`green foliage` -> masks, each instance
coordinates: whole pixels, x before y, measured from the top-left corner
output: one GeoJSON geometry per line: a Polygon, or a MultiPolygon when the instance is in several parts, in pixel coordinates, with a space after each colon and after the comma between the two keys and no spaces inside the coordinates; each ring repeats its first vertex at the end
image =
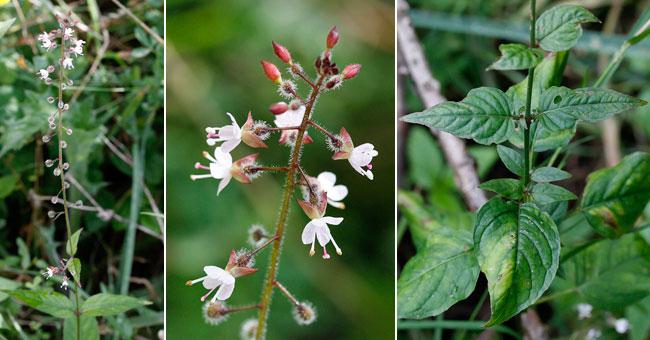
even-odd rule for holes
{"type": "Polygon", "coordinates": [[[571,174],[565,171],[552,167],[539,167],[533,171],[531,175],[531,179],[536,182],[541,182],[539,183],[558,181],[570,178],[571,174]]]}
{"type": "Polygon", "coordinates": [[[577,198],[574,194],[567,190],[559,186],[547,183],[540,183],[536,184],[532,187],[531,196],[532,200],[540,205],[544,205],[559,201],[572,200],[577,198]]]}
{"type": "Polygon", "coordinates": [[[479,185],[480,189],[492,191],[506,198],[516,200],[522,199],[524,196],[523,192],[524,190],[523,186],[520,180],[507,178],[505,179],[496,179],[490,180],[479,185]]]}
{"type": "Polygon", "coordinates": [[[598,308],[612,311],[619,310],[642,299],[650,294],[650,248],[647,242],[637,235],[626,235],[616,240],[602,240],[580,252],[561,266],[566,274],[565,280],[589,303],[598,308]]]}
{"type": "Polygon", "coordinates": [[[524,161],[522,153],[520,151],[500,145],[497,145],[497,152],[501,160],[508,169],[513,173],[519,176],[523,176],[524,172],[524,161]]]}
{"type": "Polygon", "coordinates": [[[487,70],[519,70],[526,69],[537,66],[544,58],[544,51],[537,49],[530,49],[526,46],[522,44],[500,44],[499,49],[502,55],[500,58],[487,68],[487,70]]]}
{"type": "Polygon", "coordinates": [[[443,103],[421,112],[410,114],[402,118],[405,122],[421,124],[451,133],[462,138],[471,138],[482,144],[502,143],[513,133],[515,126],[514,119],[518,116],[513,112],[511,100],[499,89],[483,87],[470,91],[465,99],[459,103],[451,102],[443,103]]]}
{"type": "Polygon", "coordinates": [[[474,234],[474,244],[478,262],[488,281],[488,287],[491,298],[492,317],[485,325],[485,327],[501,323],[507,320],[535,302],[551,284],[559,264],[560,243],[559,232],[550,216],[531,203],[504,202],[498,199],[492,199],[483,206],[478,213],[474,234]]]}
{"type": "Polygon", "coordinates": [[[583,194],[580,209],[592,228],[602,235],[608,237],[618,237],[631,229],[650,199],[650,154],[637,152],[626,157],[616,166],[596,171],[590,174],[583,194]]]}
{"type": "Polygon", "coordinates": [[[102,316],[119,314],[131,309],[150,304],[149,302],[143,301],[132,297],[105,293],[101,293],[92,296],[82,303],[81,312],[88,316],[102,316]]]}
{"type": "MultiPolygon", "coordinates": [[[[84,337],[83,340],[100,340],[99,334],[98,325],[96,318],[85,315],[80,316],[80,330],[84,337]]],[[[74,318],[68,318],[64,320],[63,331],[63,340],[77,340],[77,320],[74,318]]]]}
{"type": "Polygon", "coordinates": [[[75,255],[77,251],[77,247],[80,235],[83,229],[81,228],[72,234],[70,238],[66,243],[66,251],[68,255],[73,256],[75,255]]]}
{"type": "Polygon", "coordinates": [[[23,302],[33,308],[58,318],[70,318],[74,317],[74,306],[71,300],[67,297],[57,292],[43,291],[16,289],[18,290],[8,291],[6,290],[3,292],[23,302]]]}
{"type": "Polygon", "coordinates": [[[568,50],[576,44],[582,34],[581,23],[596,22],[601,22],[587,10],[579,6],[573,5],[558,5],[544,12],[538,19],[535,26],[535,34],[540,47],[548,51],[563,51],[568,50]]]}
{"type": "Polygon", "coordinates": [[[4,21],[0,21],[0,38],[2,38],[6,32],[11,26],[15,20],[15,18],[12,18],[4,21]]]}

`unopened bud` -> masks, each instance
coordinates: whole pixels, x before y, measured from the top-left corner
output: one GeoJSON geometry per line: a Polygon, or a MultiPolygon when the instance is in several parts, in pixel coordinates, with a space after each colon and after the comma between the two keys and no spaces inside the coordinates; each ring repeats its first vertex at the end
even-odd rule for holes
{"type": "Polygon", "coordinates": [[[68,182],[64,182],[64,189],[68,189],[70,187],[70,183],[68,182]]]}
{"type": "Polygon", "coordinates": [[[61,84],[61,89],[64,90],[66,89],[66,84],[64,83],[61,84]]]}
{"type": "Polygon", "coordinates": [[[53,81],[51,78],[46,78],[45,81],[46,84],[50,85],[53,81]]]}
{"type": "Polygon", "coordinates": [[[47,159],[45,162],[45,166],[47,167],[51,167],[54,163],[54,161],[50,159],[47,159]]]}
{"type": "Polygon", "coordinates": [[[67,143],[65,141],[61,141],[60,145],[61,143],[61,148],[65,148],[67,147],[67,143]]]}
{"type": "Polygon", "coordinates": [[[65,111],[69,110],[69,105],[67,102],[65,105],[64,103],[63,110],[65,111]]]}
{"type": "Polygon", "coordinates": [[[42,142],[44,143],[48,143],[50,141],[50,137],[49,135],[46,135],[42,136],[42,142]]]}
{"type": "Polygon", "coordinates": [[[337,44],[339,37],[338,31],[336,25],[329,33],[327,37],[327,49],[331,49],[337,44]]]}
{"type": "Polygon", "coordinates": [[[261,61],[265,73],[270,80],[276,83],[280,84],[282,81],[281,74],[277,67],[273,64],[265,61],[261,61]]]}
{"type": "Polygon", "coordinates": [[[350,64],[345,67],[342,73],[344,79],[349,79],[355,77],[358,73],[362,65],[358,64],[350,64]]]}
{"type": "Polygon", "coordinates": [[[49,118],[48,116],[48,121],[49,123],[53,123],[55,119],[55,118],[54,116],[50,116],[49,118]]]}
{"type": "Polygon", "coordinates": [[[52,103],[56,100],[55,99],[54,97],[48,97],[47,101],[51,104],[52,103]]]}
{"type": "Polygon", "coordinates": [[[59,101],[58,104],[58,108],[61,109],[65,106],[64,105],[63,101],[59,101]]]}
{"type": "Polygon", "coordinates": [[[272,114],[277,115],[285,113],[288,109],[288,105],[286,103],[282,102],[277,102],[279,103],[272,104],[269,108],[269,110],[272,114]]]}
{"type": "Polygon", "coordinates": [[[315,64],[316,69],[320,69],[322,65],[322,60],[320,56],[316,59],[315,64]]]}
{"type": "Polygon", "coordinates": [[[66,132],[67,135],[71,135],[72,133],[72,129],[67,129],[66,132]]]}
{"type": "Polygon", "coordinates": [[[272,42],[275,54],[283,61],[286,63],[290,63],[291,61],[291,56],[288,50],[283,46],[274,41],[272,42]]]}
{"type": "Polygon", "coordinates": [[[69,168],[69,164],[68,162],[64,162],[62,166],[63,170],[68,170],[69,168]]]}
{"type": "Polygon", "coordinates": [[[203,315],[205,322],[212,325],[216,325],[226,320],[228,315],[229,311],[226,305],[221,302],[217,302],[213,303],[209,302],[203,305],[203,315]]]}
{"type": "Polygon", "coordinates": [[[67,79],[67,84],[70,86],[74,85],[73,84],[73,80],[69,79],[67,79]]]}
{"type": "Polygon", "coordinates": [[[295,306],[293,310],[293,314],[294,318],[299,325],[306,325],[310,324],[314,322],[316,318],[316,311],[312,304],[308,302],[302,302],[295,306]]]}
{"type": "Polygon", "coordinates": [[[56,167],[53,171],[54,176],[60,176],[61,174],[61,169],[58,167],[56,167]]]}
{"type": "Polygon", "coordinates": [[[49,126],[49,128],[53,130],[56,129],[56,124],[54,123],[50,123],[49,126]]]}
{"type": "Polygon", "coordinates": [[[54,218],[56,214],[54,211],[50,210],[49,212],[48,210],[48,214],[47,212],[49,218],[54,218]]]}
{"type": "Polygon", "coordinates": [[[51,198],[51,202],[54,204],[56,204],[58,201],[58,196],[54,196],[51,198]]]}

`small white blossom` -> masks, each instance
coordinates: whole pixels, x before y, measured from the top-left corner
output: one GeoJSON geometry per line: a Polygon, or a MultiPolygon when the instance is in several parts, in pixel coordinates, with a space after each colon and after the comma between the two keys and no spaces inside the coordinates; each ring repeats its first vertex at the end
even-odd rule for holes
{"type": "Polygon", "coordinates": [[[203,287],[210,291],[200,299],[204,302],[208,296],[218,287],[220,287],[210,302],[213,303],[217,300],[224,301],[230,297],[235,287],[235,277],[225,270],[215,266],[205,266],[204,269],[206,276],[189,282],[186,284],[191,285],[202,281],[203,287]]]}
{"type": "Polygon", "coordinates": [[[576,305],[576,309],[578,313],[578,319],[583,320],[581,319],[586,319],[591,317],[591,313],[593,309],[593,307],[589,304],[585,303],[581,303],[576,305]]]}
{"type": "Polygon", "coordinates": [[[232,177],[230,171],[232,167],[232,157],[228,152],[224,152],[221,147],[217,147],[214,152],[214,157],[210,156],[208,153],[204,153],[204,155],[210,162],[209,169],[211,174],[203,175],[191,175],[193,180],[201,178],[206,178],[211,177],[217,179],[221,179],[218,187],[217,196],[223,190],[230,181],[232,177]]]}
{"type": "Polygon", "coordinates": [[[72,28],[68,27],[66,28],[65,29],[64,34],[66,39],[68,39],[74,34],[74,30],[72,28]]]}
{"type": "Polygon", "coordinates": [[[208,133],[206,143],[211,146],[213,146],[219,142],[225,142],[221,145],[221,149],[225,152],[231,152],[236,146],[240,144],[242,136],[241,129],[235,120],[231,113],[227,112],[227,115],[230,116],[232,123],[231,125],[226,125],[222,127],[210,127],[206,128],[206,132],[208,133]]]}
{"type": "Polygon", "coordinates": [[[63,68],[71,69],[75,68],[74,67],[72,63],[72,59],[68,57],[64,59],[62,64],[63,68]]]}
{"type": "Polygon", "coordinates": [[[42,47],[47,49],[48,51],[52,46],[53,48],[53,45],[49,34],[45,32],[42,33],[44,34],[39,35],[37,39],[38,40],[42,42],[42,47]]]}
{"type": "Polygon", "coordinates": [[[49,77],[49,73],[48,71],[44,69],[40,69],[37,75],[39,75],[39,79],[47,79],[49,77]]]}
{"type": "Polygon", "coordinates": [[[601,331],[593,328],[588,330],[586,337],[587,340],[594,340],[600,338],[601,334],[601,331]]]}
{"type": "Polygon", "coordinates": [[[356,171],[372,180],[374,178],[373,174],[371,170],[372,168],[371,164],[372,158],[378,155],[378,151],[374,150],[374,145],[370,143],[366,143],[354,148],[350,157],[348,160],[349,162],[356,171]],[[364,170],[363,167],[367,167],[367,170],[364,170]]]}
{"type": "Polygon", "coordinates": [[[325,246],[331,241],[336,250],[337,254],[342,255],[342,252],[333,238],[330,231],[328,224],[333,225],[338,225],[343,221],[343,217],[330,217],[326,216],[321,218],[313,219],[305,226],[302,235],[302,240],[303,244],[311,244],[310,256],[313,256],[315,252],[314,249],[316,239],[323,248],[323,258],[326,259],[330,258],[330,257],[326,250],[325,246]]]}
{"type": "Polygon", "coordinates": [[[48,267],[47,271],[42,274],[44,275],[46,280],[50,278],[54,275],[55,272],[54,267],[50,266],[51,267],[48,267]]]}
{"type": "Polygon", "coordinates": [[[614,326],[617,333],[622,334],[626,333],[630,328],[630,324],[628,320],[624,318],[621,318],[616,320],[614,326]]]}
{"type": "Polygon", "coordinates": [[[340,209],[344,209],[345,205],[341,202],[348,194],[348,190],[346,186],[342,185],[335,185],[336,181],[336,174],[329,172],[323,172],[316,177],[318,181],[321,189],[327,193],[327,200],[329,204],[335,207],[340,209]]]}
{"type": "Polygon", "coordinates": [[[69,280],[70,279],[65,276],[63,277],[62,278],[62,282],[61,287],[62,289],[66,289],[66,291],[68,286],[69,286],[68,282],[69,280]]]}

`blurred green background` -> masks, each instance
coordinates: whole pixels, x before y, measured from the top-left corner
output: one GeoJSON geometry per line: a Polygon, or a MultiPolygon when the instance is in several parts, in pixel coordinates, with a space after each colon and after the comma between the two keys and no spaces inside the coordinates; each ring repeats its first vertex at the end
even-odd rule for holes
{"type": "MultiPolygon", "coordinates": [[[[308,257],[309,247],[301,243],[300,235],[308,219],[293,202],[286,231],[278,278],[298,299],[312,301],[318,309],[318,320],[310,326],[298,326],[291,315],[291,304],[278,292],[274,292],[267,339],[388,339],[394,336],[394,11],[393,1],[217,1],[188,2],[172,0],[167,2],[167,227],[167,337],[171,339],[238,338],[241,324],[245,319],[258,316],[256,311],[238,312],[216,327],[203,322],[200,297],[206,292],[201,286],[185,287],[185,281],[203,276],[203,265],[225,266],[230,250],[246,246],[247,230],[254,223],[261,223],[271,232],[277,219],[284,179],[284,174],[265,174],[248,186],[232,181],[220,196],[216,196],[218,181],[211,179],[192,182],[188,175],[198,172],[192,167],[196,161],[204,161],[201,152],[214,150],[205,144],[204,127],[229,124],[228,111],[242,124],[249,109],[256,120],[263,119],[272,124],[273,118],[268,109],[269,105],[281,100],[274,85],[263,74],[260,59],[282,64],[273,53],[271,41],[275,40],[289,49],[294,59],[301,63],[310,77],[314,76],[313,62],[324,48],[327,34],[334,25],[338,26],[340,40],[333,53],[335,62],[342,68],[351,63],[363,64],[360,74],[338,90],[323,94],[315,107],[314,119],[335,133],[344,125],[357,145],[366,142],[373,143],[380,154],[373,162],[374,182],[363,178],[344,161],[332,161],[323,134],[310,130],[315,142],[304,147],[302,167],[313,177],[328,169],[338,175],[337,183],[347,185],[350,191],[344,211],[329,207],[326,215],[345,217],[343,224],[330,230],[345,254],[325,260],[318,256],[308,257]]],[[[257,258],[259,273],[238,279],[234,295],[227,301],[230,306],[254,303],[259,300],[270,249],[265,249],[257,258]]],[[[234,160],[260,151],[259,161],[266,165],[283,165],[288,161],[289,148],[276,144],[280,134],[274,134],[267,142],[268,150],[252,149],[243,144],[233,151],[234,160]]],[[[309,86],[297,80],[300,95],[306,95],[309,86]]]]}

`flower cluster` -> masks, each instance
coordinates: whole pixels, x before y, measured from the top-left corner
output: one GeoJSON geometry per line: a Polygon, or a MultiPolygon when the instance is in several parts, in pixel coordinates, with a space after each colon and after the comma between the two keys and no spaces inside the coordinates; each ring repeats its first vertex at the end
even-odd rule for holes
{"type": "MultiPolygon", "coordinates": [[[[622,334],[626,333],[631,327],[630,322],[625,318],[615,318],[612,314],[606,313],[605,317],[607,324],[613,328],[617,333],[622,334]]],[[[592,318],[593,306],[587,303],[578,303],[574,308],[578,314],[577,316],[579,320],[584,320],[592,318]]],[[[596,328],[590,328],[586,334],[586,339],[591,340],[599,339],[602,334],[601,330],[596,328]]]]}
{"type": "Polygon", "coordinates": [[[70,266],[73,262],[73,258],[71,258],[67,260],[60,260],[60,265],[55,267],[53,266],[49,266],[46,271],[42,273],[46,280],[51,278],[55,275],[61,275],[62,283],[60,287],[65,290],[69,285],[68,281],[70,280],[66,273],[67,270],[74,278],[74,269],[70,266]]]}
{"type": "MultiPolygon", "coordinates": [[[[239,124],[241,118],[228,112],[230,124],[205,128],[206,144],[215,150],[211,152],[204,151],[203,155],[209,163],[195,163],[195,169],[206,170],[207,173],[190,175],[192,180],[210,178],[219,179],[218,196],[233,178],[242,183],[248,184],[264,172],[287,172],[287,178],[279,225],[275,233],[270,234],[260,225],[253,225],[248,232],[248,242],[257,249],[250,251],[231,252],[230,260],[224,269],[214,266],[204,266],[205,276],[186,283],[191,285],[201,282],[208,293],[201,298],[203,302],[216,290],[216,294],[204,307],[204,317],[209,324],[216,324],[224,320],[228,313],[242,309],[259,308],[264,313],[269,303],[263,296],[262,303],[245,307],[227,308],[223,302],[233,294],[236,278],[256,272],[251,266],[254,255],[268,245],[274,244],[274,255],[280,246],[291,194],[298,186],[303,198],[295,200],[310,220],[304,227],[301,239],[303,244],[311,245],[309,255],[314,256],[316,241],[323,249],[322,259],[330,259],[326,247],[330,242],[338,255],[342,255],[342,250],[331,235],[330,226],[342,224],[344,218],[326,216],[327,205],[342,209],[346,208],[343,201],[348,194],[348,187],[336,183],[336,175],[326,170],[315,177],[309,176],[300,163],[300,155],[303,145],[314,142],[313,130],[325,135],[324,145],[333,152],[332,160],[347,160],[355,171],[372,180],[373,176],[371,161],[379,154],[369,142],[355,147],[349,132],[342,126],[340,134],[335,135],[312,119],[314,105],[320,94],[341,87],[344,82],[355,77],[362,67],[358,64],[347,65],[341,72],[332,59],[332,50],[339,40],[338,30],[334,27],[328,34],[325,51],[319,55],[314,64],[317,75],[315,80],[309,79],[304,73],[302,66],[293,59],[288,49],[276,42],[272,42],[273,49],[277,57],[287,65],[288,72],[294,80],[283,77],[279,68],[271,62],[261,61],[262,68],[267,77],[278,86],[278,93],[287,100],[270,105],[269,110],[273,116],[272,124],[254,119],[250,111],[243,125],[239,124]],[[234,161],[231,154],[242,143],[254,148],[269,148],[265,143],[276,132],[280,132],[278,143],[290,147],[291,153],[289,165],[285,167],[264,166],[258,162],[258,154],[252,154],[234,161]],[[295,79],[303,79],[310,87],[309,97],[300,97],[295,79]]],[[[286,288],[273,279],[267,279],[265,292],[269,292],[274,287],[280,289],[294,305],[294,317],[299,325],[311,324],[316,318],[316,310],[311,303],[297,301],[286,288]]],[[[242,325],[242,338],[249,338],[264,331],[255,320],[249,320],[242,325]]],[[[277,260],[272,260],[272,267],[277,265],[277,260]]]]}

